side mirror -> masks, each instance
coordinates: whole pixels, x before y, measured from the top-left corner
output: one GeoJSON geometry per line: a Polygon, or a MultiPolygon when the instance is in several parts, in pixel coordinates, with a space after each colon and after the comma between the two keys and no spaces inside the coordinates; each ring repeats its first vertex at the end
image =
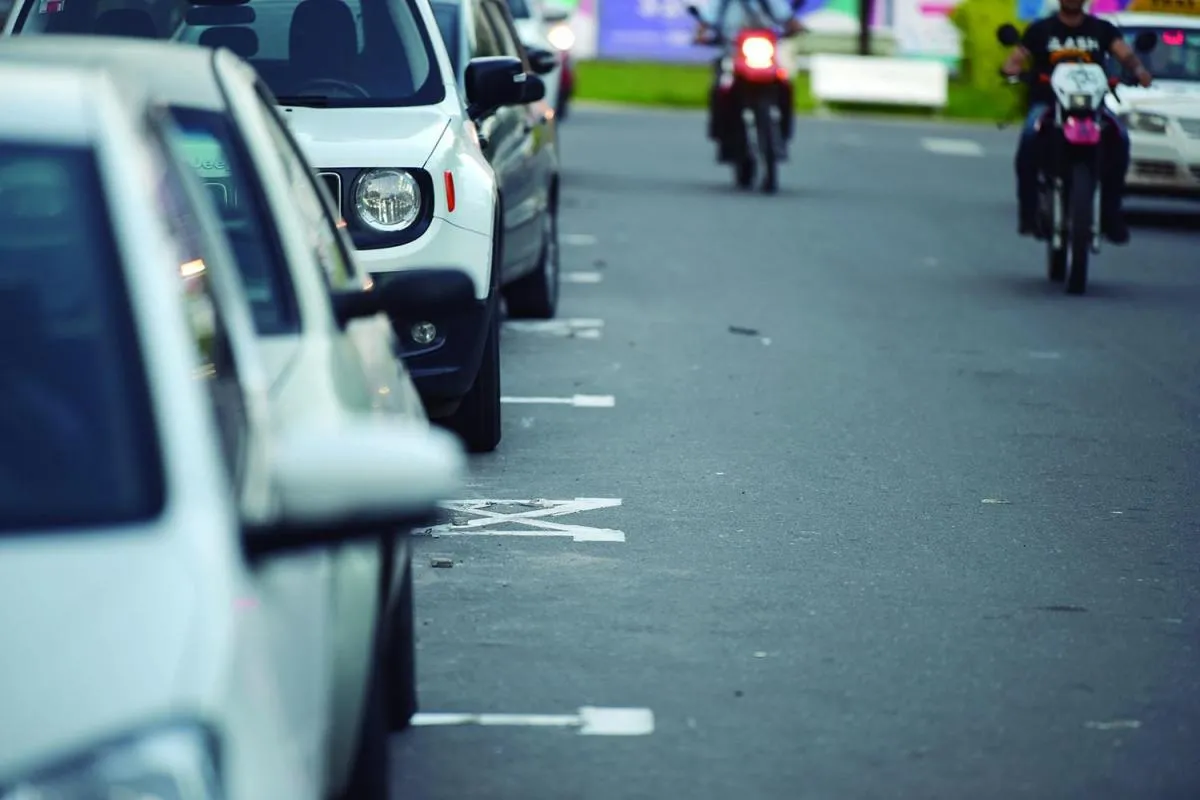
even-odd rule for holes
{"type": "Polygon", "coordinates": [[[455,435],[437,428],[394,418],[369,416],[328,427],[298,426],[281,431],[271,450],[271,470],[279,503],[277,517],[269,524],[247,529],[244,542],[248,555],[257,557],[365,538],[428,524],[439,516],[437,503],[459,492],[466,467],[465,453],[455,435]]]}
{"type": "Polygon", "coordinates": [[[532,103],[542,100],[546,95],[546,85],[542,78],[538,75],[529,75],[527,80],[522,103],[532,103]]]}
{"type": "Polygon", "coordinates": [[[544,75],[549,73],[558,67],[559,63],[558,55],[548,50],[538,47],[527,47],[526,50],[532,67],[534,72],[539,75],[544,75]]]}
{"type": "Polygon", "coordinates": [[[570,18],[570,12],[564,9],[554,8],[556,9],[548,9],[543,12],[543,19],[545,23],[550,25],[565,22],[570,18]]]}
{"type": "Polygon", "coordinates": [[[464,271],[451,269],[415,269],[373,276],[374,288],[362,290],[356,289],[334,292],[332,298],[335,313],[339,326],[344,327],[353,319],[368,317],[381,313],[391,317],[409,318],[452,314],[470,308],[476,301],[473,281],[464,271]]]}
{"type": "Polygon", "coordinates": [[[468,114],[474,120],[480,119],[500,107],[525,103],[525,85],[529,77],[519,59],[506,56],[491,56],[471,59],[465,70],[465,92],[468,103],[468,114]]]}
{"type": "Polygon", "coordinates": [[[695,4],[688,4],[686,8],[687,13],[691,16],[698,22],[703,22],[703,18],[699,9],[695,4]]]}
{"type": "Polygon", "coordinates": [[[1016,46],[1020,41],[1020,34],[1016,27],[1010,23],[1006,23],[998,27],[996,32],[996,36],[999,42],[1008,47],[1016,46]]]}
{"type": "Polygon", "coordinates": [[[1134,44],[1134,48],[1136,52],[1144,54],[1152,52],[1156,47],[1158,43],[1158,36],[1153,32],[1148,30],[1144,30],[1135,37],[1134,44]]]}

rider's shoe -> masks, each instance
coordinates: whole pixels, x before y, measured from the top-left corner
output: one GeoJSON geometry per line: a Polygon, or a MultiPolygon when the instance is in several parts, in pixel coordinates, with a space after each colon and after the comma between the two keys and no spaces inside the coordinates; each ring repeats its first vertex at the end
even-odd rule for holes
{"type": "Polygon", "coordinates": [[[1115,245],[1123,245],[1129,242],[1130,236],[1128,226],[1123,218],[1119,215],[1114,215],[1102,220],[1101,228],[1106,239],[1115,245]]]}

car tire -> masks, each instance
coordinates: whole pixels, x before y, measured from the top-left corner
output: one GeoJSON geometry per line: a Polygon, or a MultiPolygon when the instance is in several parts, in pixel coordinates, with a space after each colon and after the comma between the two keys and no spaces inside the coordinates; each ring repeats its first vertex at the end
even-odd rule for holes
{"type": "Polygon", "coordinates": [[[467,450],[472,453],[482,453],[494,451],[501,439],[501,391],[499,330],[499,308],[492,313],[480,366],[474,383],[457,410],[448,420],[447,426],[461,438],[467,450]]]}
{"type": "Polygon", "coordinates": [[[557,218],[557,205],[553,198],[543,217],[543,237],[541,250],[535,270],[511,284],[504,292],[509,318],[550,319],[555,318],[560,290],[560,254],[557,218]]]}
{"type": "Polygon", "coordinates": [[[406,556],[399,590],[389,618],[389,634],[385,644],[387,654],[385,673],[389,678],[387,727],[392,732],[403,731],[408,727],[419,706],[417,688],[413,586],[411,548],[405,548],[406,556]]]}

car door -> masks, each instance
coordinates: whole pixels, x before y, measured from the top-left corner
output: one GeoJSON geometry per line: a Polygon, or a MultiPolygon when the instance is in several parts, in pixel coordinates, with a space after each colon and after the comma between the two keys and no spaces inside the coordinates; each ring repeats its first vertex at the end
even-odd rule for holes
{"type": "MultiPolygon", "coordinates": [[[[270,640],[256,644],[267,648],[271,673],[262,677],[276,687],[282,700],[280,711],[292,739],[281,743],[290,758],[311,768],[303,782],[316,786],[321,779],[321,758],[329,716],[326,702],[332,682],[328,655],[333,634],[329,608],[330,562],[323,550],[277,557],[258,566],[246,565],[253,584],[257,609],[270,640]]],[[[177,246],[186,259],[181,269],[191,267],[181,276],[186,285],[191,330],[201,362],[196,378],[203,381],[211,398],[232,497],[242,499],[253,493],[247,490],[263,479],[246,455],[252,451],[251,436],[266,434],[251,430],[233,339],[224,322],[223,308],[208,279],[203,234],[188,209],[193,207],[181,174],[170,166],[173,162],[162,150],[158,160],[163,165],[157,192],[177,246]]],[[[163,146],[155,139],[146,140],[150,148],[163,146]]]]}
{"type": "MultiPolygon", "coordinates": [[[[525,145],[524,115],[521,107],[502,107],[478,122],[479,132],[486,142],[483,152],[495,172],[502,191],[504,231],[502,266],[502,280],[506,282],[521,264],[515,257],[527,246],[522,241],[521,209],[523,152],[525,145]]],[[[468,35],[471,59],[506,55],[492,23],[484,12],[484,0],[463,0],[465,9],[470,6],[468,35]]]]}
{"type": "MultiPolygon", "coordinates": [[[[506,200],[512,219],[509,232],[511,247],[509,261],[513,267],[523,272],[535,265],[542,247],[543,215],[548,206],[549,174],[547,127],[547,108],[542,100],[510,108],[517,121],[515,125],[519,143],[515,148],[512,162],[514,191],[506,200]]],[[[500,54],[521,60],[527,73],[532,74],[527,55],[516,32],[511,13],[503,0],[482,0],[481,5],[495,33],[500,49],[500,54]]]]}

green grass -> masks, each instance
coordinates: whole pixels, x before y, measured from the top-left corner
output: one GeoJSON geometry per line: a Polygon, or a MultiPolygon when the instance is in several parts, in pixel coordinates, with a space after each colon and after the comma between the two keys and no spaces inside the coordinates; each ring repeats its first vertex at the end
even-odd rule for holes
{"type": "MultiPolygon", "coordinates": [[[[581,61],[576,64],[575,97],[579,99],[624,104],[679,108],[705,108],[712,67],[707,64],[663,64],[639,62],[581,61]]],[[[941,116],[948,119],[994,121],[1010,116],[1015,96],[1005,89],[986,91],[964,84],[952,83],[949,88],[949,102],[941,116]]],[[[830,104],[833,111],[918,118],[932,116],[927,110],[884,105],[830,104]]],[[[796,108],[802,112],[812,112],[815,107],[806,73],[800,73],[796,81],[796,108]]]]}

